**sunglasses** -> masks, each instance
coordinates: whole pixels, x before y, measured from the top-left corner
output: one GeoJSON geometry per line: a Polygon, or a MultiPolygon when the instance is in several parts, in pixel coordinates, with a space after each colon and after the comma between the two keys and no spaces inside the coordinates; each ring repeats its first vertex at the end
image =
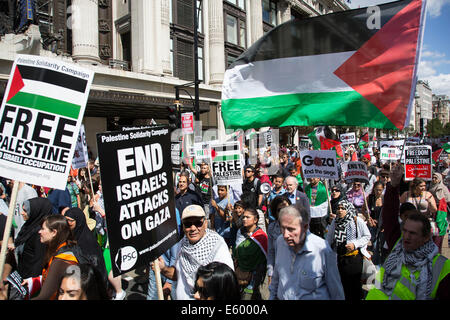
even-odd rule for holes
{"type": "Polygon", "coordinates": [[[357,183],[359,184],[354,184],[354,186],[361,186],[361,184],[357,183]]]}
{"type": "Polygon", "coordinates": [[[197,228],[203,227],[202,226],[204,222],[204,219],[199,219],[201,220],[187,221],[182,221],[183,225],[186,229],[191,227],[193,225],[197,228]]]}
{"type": "Polygon", "coordinates": [[[252,173],[254,171],[250,170],[245,170],[246,173],[252,173]]]}
{"type": "Polygon", "coordinates": [[[333,189],[332,192],[340,192],[340,190],[338,189],[333,189]]]}

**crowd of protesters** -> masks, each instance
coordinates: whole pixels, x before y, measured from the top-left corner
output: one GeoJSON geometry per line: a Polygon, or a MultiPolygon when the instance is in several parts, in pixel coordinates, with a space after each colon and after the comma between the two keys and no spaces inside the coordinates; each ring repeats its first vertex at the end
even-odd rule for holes
{"type": "MultiPolygon", "coordinates": [[[[433,166],[433,179],[429,182],[417,178],[410,182],[404,181],[402,162],[383,163],[376,148],[370,155],[366,150],[357,150],[357,157],[367,165],[369,182],[344,180],[345,165],[354,158],[350,150],[338,161],[341,179],[328,181],[318,178],[305,179],[301,169],[300,152],[295,146],[282,146],[279,151],[279,161],[269,164],[277,169],[269,173],[266,162],[251,164],[247,153],[243,182],[226,186],[216,185],[209,164],[205,162],[195,165],[190,160],[175,174],[175,204],[179,235],[179,242],[158,259],[165,299],[264,300],[263,287],[268,285],[268,299],[360,300],[365,299],[450,299],[450,262],[441,254],[443,241],[448,228],[447,205],[449,201],[450,159],[433,166]]],[[[20,184],[0,291],[0,299],[125,299],[126,294],[121,285],[121,276],[113,278],[102,189],[99,162],[90,160],[88,167],[71,171],[64,191],[20,184]],[[6,280],[13,273],[18,274],[27,291],[26,295],[6,280]]],[[[13,181],[2,178],[0,188],[0,230],[3,235],[13,181]]],[[[148,299],[158,299],[153,262],[148,268],[148,299]]]]}

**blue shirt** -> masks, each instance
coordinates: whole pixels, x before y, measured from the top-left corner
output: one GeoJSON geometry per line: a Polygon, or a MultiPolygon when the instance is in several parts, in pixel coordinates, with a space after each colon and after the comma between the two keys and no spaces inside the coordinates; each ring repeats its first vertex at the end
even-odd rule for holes
{"type": "MultiPolygon", "coordinates": [[[[224,238],[230,238],[231,236],[231,225],[230,221],[225,221],[219,214],[214,207],[211,206],[211,210],[210,212],[215,214],[214,221],[215,228],[216,232],[224,238]]],[[[219,199],[221,198],[216,198],[214,199],[220,209],[224,210],[228,204],[228,200],[227,197],[221,200],[219,199]]],[[[230,196],[230,201],[231,205],[234,205],[234,202],[230,196]]]]}
{"type": "Polygon", "coordinates": [[[271,301],[276,298],[283,300],[344,300],[345,298],[337,265],[337,255],[332,250],[325,240],[307,231],[307,233],[304,245],[300,251],[296,253],[287,244],[281,234],[276,241],[276,252],[274,270],[272,281],[269,287],[271,301]]]}

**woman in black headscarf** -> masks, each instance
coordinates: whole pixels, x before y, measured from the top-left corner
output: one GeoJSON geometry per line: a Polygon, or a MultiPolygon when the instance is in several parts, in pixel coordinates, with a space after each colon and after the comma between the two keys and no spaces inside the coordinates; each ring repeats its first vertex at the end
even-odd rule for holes
{"type": "Polygon", "coordinates": [[[107,284],[107,275],[106,268],[102,252],[100,247],[93,233],[87,225],[86,221],[86,217],[84,213],[77,206],[66,211],[64,214],[68,222],[78,246],[80,247],[82,252],[97,269],[101,274],[103,279],[107,284]]]}
{"type": "Polygon", "coordinates": [[[40,242],[39,230],[41,229],[41,222],[43,218],[52,214],[52,204],[48,199],[38,197],[24,201],[22,205],[21,212],[25,222],[16,238],[14,243],[15,249],[15,253],[17,264],[17,269],[22,278],[36,277],[42,274],[43,262],[46,249],[46,245],[40,242]]]}
{"type": "Polygon", "coordinates": [[[346,193],[344,188],[341,183],[334,185],[331,189],[330,195],[331,197],[330,201],[331,207],[331,212],[332,210],[329,220],[329,224],[336,217],[337,213],[337,204],[342,200],[346,200],[346,193]]]}

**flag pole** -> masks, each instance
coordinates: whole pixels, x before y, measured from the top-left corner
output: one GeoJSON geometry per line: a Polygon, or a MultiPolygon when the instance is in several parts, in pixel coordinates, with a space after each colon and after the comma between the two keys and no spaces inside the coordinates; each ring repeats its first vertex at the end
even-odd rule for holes
{"type": "Polygon", "coordinates": [[[8,214],[3,236],[3,240],[1,248],[0,257],[0,276],[2,277],[4,269],[4,265],[6,260],[6,254],[8,243],[9,238],[11,231],[12,224],[18,191],[18,189],[20,182],[16,180],[14,182],[8,214]]]}

